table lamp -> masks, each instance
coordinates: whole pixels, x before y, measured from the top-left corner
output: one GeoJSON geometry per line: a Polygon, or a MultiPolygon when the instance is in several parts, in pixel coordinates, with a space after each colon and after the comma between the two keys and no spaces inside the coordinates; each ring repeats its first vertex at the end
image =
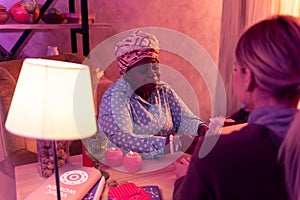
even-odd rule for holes
{"type": "Polygon", "coordinates": [[[57,199],[61,199],[58,167],[56,162],[57,158],[55,147],[55,141],[60,140],[73,140],[87,138],[93,136],[97,131],[90,74],[89,68],[85,65],[66,62],[43,59],[35,58],[29,58],[24,60],[11,104],[5,126],[7,130],[16,135],[31,138],[52,140],[52,145],[54,157],[55,173],[57,193],[57,199]]]}

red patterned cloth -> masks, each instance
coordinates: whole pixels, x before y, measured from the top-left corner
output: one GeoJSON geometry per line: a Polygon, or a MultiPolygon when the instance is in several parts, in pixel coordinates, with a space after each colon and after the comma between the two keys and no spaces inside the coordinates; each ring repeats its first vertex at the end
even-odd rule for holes
{"type": "Polygon", "coordinates": [[[144,58],[155,58],[158,62],[159,60],[159,44],[157,38],[153,35],[140,31],[136,31],[133,33],[128,37],[117,43],[115,47],[115,55],[118,61],[118,64],[120,68],[120,74],[125,74],[126,71],[128,67],[133,65],[138,62],[144,58]]]}
{"type": "Polygon", "coordinates": [[[152,199],[150,195],[142,188],[137,186],[133,183],[127,183],[116,187],[113,187],[109,189],[109,193],[108,195],[110,199],[117,200],[150,200],[152,199]]]}

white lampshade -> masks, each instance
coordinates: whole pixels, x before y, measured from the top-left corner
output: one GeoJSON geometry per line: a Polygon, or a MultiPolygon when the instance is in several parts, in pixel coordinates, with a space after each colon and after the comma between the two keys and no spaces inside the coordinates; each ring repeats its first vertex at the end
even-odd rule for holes
{"type": "Polygon", "coordinates": [[[25,59],[22,67],[5,125],[7,130],[14,134],[26,137],[33,138],[55,140],[69,140],[86,138],[96,134],[96,123],[90,74],[89,68],[85,65],[66,62],[42,59],[36,59],[25,59]]]}

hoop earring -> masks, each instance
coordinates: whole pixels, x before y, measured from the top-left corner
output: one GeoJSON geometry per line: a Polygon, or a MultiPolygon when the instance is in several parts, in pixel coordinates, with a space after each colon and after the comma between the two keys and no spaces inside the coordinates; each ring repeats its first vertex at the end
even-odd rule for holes
{"type": "Polygon", "coordinates": [[[247,91],[246,90],[243,102],[241,106],[241,108],[245,110],[249,109],[249,104],[250,98],[252,94],[251,92],[247,91]]]}

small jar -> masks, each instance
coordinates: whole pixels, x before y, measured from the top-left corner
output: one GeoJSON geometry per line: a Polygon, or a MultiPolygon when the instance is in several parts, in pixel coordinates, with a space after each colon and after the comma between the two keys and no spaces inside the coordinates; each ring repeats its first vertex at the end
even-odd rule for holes
{"type": "MultiPolygon", "coordinates": [[[[52,141],[50,140],[37,140],[37,146],[38,160],[39,166],[38,168],[40,176],[46,178],[50,176],[54,173],[54,157],[52,147],[52,141]]],[[[58,167],[60,167],[65,164],[69,162],[69,142],[67,141],[55,141],[58,167]]]]}
{"type": "Polygon", "coordinates": [[[0,5],[0,24],[4,24],[8,21],[9,17],[9,15],[7,11],[6,12],[6,7],[2,5],[0,5]]]}

